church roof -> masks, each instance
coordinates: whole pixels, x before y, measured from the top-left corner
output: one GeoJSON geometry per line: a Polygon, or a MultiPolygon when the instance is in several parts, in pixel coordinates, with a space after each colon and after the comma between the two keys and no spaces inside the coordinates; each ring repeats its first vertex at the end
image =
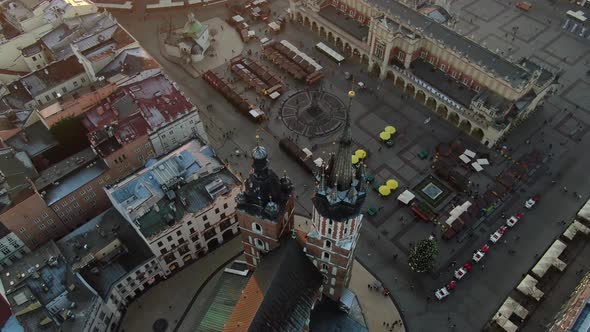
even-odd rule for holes
{"type": "Polygon", "coordinates": [[[244,289],[241,297],[223,330],[227,332],[250,331],[300,332],[307,322],[323,279],[322,275],[307,257],[295,239],[285,239],[278,248],[264,257],[244,289]]]}
{"type": "Polygon", "coordinates": [[[292,184],[290,180],[286,175],[280,178],[269,168],[268,153],[264,147],[257,145],[252,151],[252,171],[249,175],[245,185],[245,190],[236,197],[237,204],[237,208],[246,212],[252,215],[256,215],[275,222],[285,207],[292,193],[292,184]]]}
{"type": "MultiPolygon", "coordinates": [[[[339,141],[337,154],[331,156],[327,165],[321,167],[318,177],[319,186],[317,186],[313,200],[315,207],[322,216],[338,221],[346,220],[359,214],[363,202],[366,195],[365,168],[361,163],[356,169],[352,163],[352,132],[350,124],[350,115],[348,114],[344,129],[339,141]]],[[[354,93],[352,90],[349,94],[350,98],[348,108],[350,108],[354,93]]]]}

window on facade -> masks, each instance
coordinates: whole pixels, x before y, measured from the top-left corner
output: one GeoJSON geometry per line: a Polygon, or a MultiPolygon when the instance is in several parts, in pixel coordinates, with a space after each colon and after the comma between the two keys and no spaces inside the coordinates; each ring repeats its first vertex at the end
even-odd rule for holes
{"type": "Polygon", "coordinates": [[[447,66],[446,64],[442,64],[440,67],[441,71],[446,72],[447,66]]]}
{"type": "Polygon", "coordinates": [[[204,221],[208,220],[208,219],[207,215],[203,215],[202,220],[204,221]]]}
{"type": "Polygon", "coordinates": [[[217,214],[220,212],[219,208],[217,208],[213,211],[217,214]]]}
{"type": "Polygon", "coordinates": [[[257,233],[262,233],[262,229],[260,225],[256,223],[253,223],[252,226],[253,230],[257,233]]]}
{"type": "Polygon", "coordinates": [[[375,46],[374,54],[377,58],[382,59],[384,58],[385,50],[386,47],[384,43],[379,41],[378,40],[375,46]]]}
{"type": "Polygon", "coordinates": [[[264,245],[263,241],[257,238],[255,240],[255,244],[257,248],[262,249],[264,249],[264,245]]]}
{"type": "Polygon", "coordinates": [[[327,234],[330,235],[332,234],[332,228],[328,228],[327,234]]]}
{"type": "Polygon", "coordinates": [[[192,235],[195,231],[195,230],[192,226],[189,230],[189,231],[192,235]]]}
{"type": "Polygon", "coordinates": [[[33,61],[36,61],[37,60],[35,55],[33,55],[32,58],[33,61]]]}
{"type": "Polygon", "coordinates": [[[174,254],[170,254],[165,256],[164,257],[164,261],[168,264],[172,262],[176,259],[174,254]]]}
{"type": "Polygon", "coordinates": [[[226,209],[228,208],[228,204],[226,203],[224,203],[223,208],[226,209]]]}
{"type": "Polygon", "coordinates": [[[474,87],[474,91],[479,92],[481,89],[481,87],[477,85],[474,87]]]}
{"type": "Polygon", "coordinates": [[[78,82],[77,81],[73,81],[73,86],[76,87],[78,86],[78,82]]]}
{"type": "Polygon", "coordinates": [[[48,100],[48,102],[52,99],[47,95],[45,96],[46,100],[47,102],[48,100]]]}
{"type": "Polygon", "coordinates": [[[177,236],[181,236],[182,234],[182,233],[179,229],[176,233],[177,236]]]}
{"type": "Polygon", "coordinates": [[[204,224],[205,229],[207,229],[211,227],[211,224],[208,222],[204,224]]]}
{"type": "Polygon", "coordinates": [[[53,97],[55,98],[59,97],[57,95],[57,92],[53,91],[55,92],[52,92],[53,97]]]}
{"type": "Polygon", "coordinates": [[[172,236],[168,236],[167,239],[167,241],[172,241],[173,240],[172,236]]]}
{"type": "Polygon", "coordinates": [[[160,242],[157,242],[158,247],[162,247],[163,246],[163,242],[162,241],[158,241],[160,242]]]}
{"type": "Polygon", "coordinates": [[[332,241],[326,240],[325,243],[325,247],[327,248],[331,248],[332,243],[330,242],[332,241]]]}
{"type": "Polygon", "coordinates": [[[422,50],[420,54],[421,59],[422,58],[426,58],[427,54],[428,54],[427,51],[422,50]]]}
{"type": "Polygon", "coordinates": [[[187,241],[183,238],[180,238],[178,241],[179,245],[184,243],[187,241]]]}
{"type": "Polygon", "coordinates": [[[86,82],[86,79],[83,77],[81,77],[81,81],[82,83],[86,82]]]}
{"type": "Polygon", "coordinates": [[[68,91],[66,87],[62,87],[62,90],[64,94],[68,92],[66,91],[68,91]]]}
{"type": "Polygon", "coordinates": [[[226,218],[226,214],[225,213],[221,213],[220,215],[220,219],[225,219],[226,218]]]}
{"type": "Polygon", "coordinates": [[[330,260],[330,254],[327,252],[323,252],[322,258],[325,260],[330,260]]]}
{"type": "Polygon", "coordinates": [[[205,239],[208,240],[213,237],[216,235],[214,234],[216,234],[214,229],[210,229],[206,231],[205,230],[204,235],[205,239]]]}
{"type": "Polygon", "coordinates": [[[163,255],[167,253],[167,249],[166,248],[162,248],[160,251],[161,255],[163,255]]]}

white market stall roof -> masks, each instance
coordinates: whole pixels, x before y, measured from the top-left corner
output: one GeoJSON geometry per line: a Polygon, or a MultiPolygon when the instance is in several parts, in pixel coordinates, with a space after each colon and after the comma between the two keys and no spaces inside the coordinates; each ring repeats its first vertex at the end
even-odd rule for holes
{"type": "Polygon", "coordinates": [[[260,111],[262,110],[256,109],[251,109],[249,112],[249,114],[253,116],[255,118],[257,118],[265,114],[263,113],[265,112],[260,111]]]}
{"type": "Polygon", "coordinates": [[[270,22],[268,25],[271,29],[275,31],[279,31],[280,29],[280,25],[273,21],[274,22],[270,22]]]}
{"type": "Polygon", "coordinates": [[[522,280],[517,287],[517,289],[521,292],[526,295],[528,295],[535,299],[536,301],[540,301],[544,294],[541,290],[536,287],[537,283],[538,285],[538,280],[531,276],[527,274],[523,280],[522,278],[522,280]]]}
{"type": "Polygon", "coordinates": [[[322,158],[318,158],[314,160],[314,164],[318,167],[322,167],[323,163],[324,163],[322,158]]]}
{"type": "Polygon", "coordinates": [[[512,298],[508,297],[494,316],[493,320],[501,327],[506,331],[511,332],[517,331],[518,327],[513,323],[509,319],[513,313],[520,317],[520,318],[525,319],[528,314],[528,310],[521,305],[512,298]]]}
{"type": "Polygon", "coordinates": [[[244,22],[244,18],[243,17],[239,15],[236,15],[232,17],[232,20],[236,22],[237,23],[239,23],[244,22]]]}
{"type": "Polygon", "coordinates": [[[276,91],[275,91],[268,96],[273,100],[277,99],[280,95],[280,93],[276,91]]]}
{"type": "Polygon", "coordinates": [[[415,198],[415,195],[411,192],[408,190],[406,190],[400,194],[397,199],[403,203],[407,205],[410,202],[415,198]]]}
{"type": "Polygon", "coordinates": [[[249,30],[248,33],[248,37],[254,37],[255,35],[255,31],[253,30],[249,30]]]}
{"type": "Polygon", "coordinates": [[[474,161],[471,165],[477,172],[481,172],[483,169],[479,163],[475,162],[474,161]]]}
{"type": "Polygon", "coordinates": [[[577,233],[580,232],[587,235],[590,234],[590,228],[589,228],[577,220],[575,220],[566,230],[563,234],[564,236],[570,240],[572,240],[577,233]]]}
{"type": "Polygon", "coordinates": [[[490,164],[488,160],[489,159],[484,158],[482,159],[478,159],[476,160],[478,164],[479,163],[481,165],[488,165],[490,164]]]}
{"type": "Polygon", "coordinates": [[[463,154],[459,156],[459,159],[463,161],[466,165],[467,164],[471,162],[471,159],[465,155],[463,154]]]}
{"type": "Polygon", "coordinates": [[[306,158],[308,158],[312,156],[314,154],[307,148],[303,148],[302,151],[306,154],[306,158]]]}
{"type": "Polygon", "coordinates": [[[466,149],[464,153],[466,155],[471,158],[475,158],[476,155],[475,152],[472,151],[468,149],[466,149]]]}
{"type": "Polygon", "coordinates": [[[590,222],[590,200],[588,200],[585,204],[580,210],[577,215],[580,218],[590,222]]]}
{"type": "Polygon", "coordinates": [[[560,241],[561,240],[556,240],[545,253],[537,263],[532,269],[533,273],[542,278],[547,271],[551,266],[554,266],[561,271],[563,271],[567,265],[566,263],[562,261],[558,258],[567,246],[567,245],[560,241]]]}
{"type": "Polygon", "coordinates": [[[445,223],[450,226],[451,226],[454,221],[462,214],[468,210],[468,208],[473,204],[469,201],[465,201],[462,205],[459,205],[454,208],[450,211],[450,216],[446,219],[445,223]]]}

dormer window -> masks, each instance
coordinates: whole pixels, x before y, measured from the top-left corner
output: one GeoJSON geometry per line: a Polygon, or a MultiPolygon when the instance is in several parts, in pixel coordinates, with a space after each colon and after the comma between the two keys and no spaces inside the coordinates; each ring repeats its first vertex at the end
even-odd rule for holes
{"type": "Polygon", "coordinates": [[[260,225],[256,223],[253,223],[252,226],[252,228],[255,233],[262,234],[262,229],[260,225]]]}

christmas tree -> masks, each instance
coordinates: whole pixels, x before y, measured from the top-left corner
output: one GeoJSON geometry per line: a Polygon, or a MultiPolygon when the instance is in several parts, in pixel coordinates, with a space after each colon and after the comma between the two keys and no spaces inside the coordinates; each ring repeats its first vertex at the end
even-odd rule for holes
{"type": "Polygon", "coordinates": [[[429,272],[433,269],[435,260],[438,253],[438,249],[437,244],[433,237],[418,242],[415,246],[410,249],[409,258],[409,265],[412,271],[417,272],[429,272]]]}

